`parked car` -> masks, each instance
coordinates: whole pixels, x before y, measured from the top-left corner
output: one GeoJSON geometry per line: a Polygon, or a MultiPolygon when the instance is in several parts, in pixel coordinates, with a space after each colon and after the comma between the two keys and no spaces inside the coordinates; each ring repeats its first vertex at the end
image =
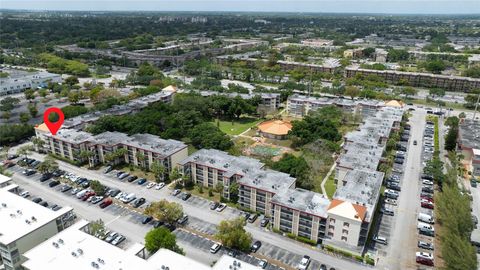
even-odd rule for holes
{"type": "Polygon", "coordinates": [[[382,236],[375,235],[373,239],[375,242],[385,245],[389,244],[388,243],[387,238],[386,238],[382,236]]]}
{"type": "Polygon", "coordinates": [[[261,227],[266,227],[268,224],[270,220],[268,219],[270,218],[263,218],[260,223],[261,227]]]}
{"type": "Polygon", "coordinates": [[[432,194],[434,191],[432,187],[430,186],[422,186],[422,187],[421,191],[424,192],[432,194]]]}
{"type": "Polygon", "coordinates": [[[188,200],[191,196],[191,194],[189,193],[183,193],[181,197],[182,200],[184,201],[188,200]]]}
{"type": "Polygon", "coordinates": [[[111,189],[105,194],[108,196],[112,197],[116,197],[121,191],[118,189],[111,189]]]}
{"type": "Polygon", "coordinates": [[[104,170],[104,174],[106,174],[112,171],[113,167],[111,166],[107,166],[104,170]]]}
{"type": "Polygon", "coordinates": [[[429,186],[433,186],[434,184],[432,181],[424,179],[423,181],[422,179],[422,184],[429,186]]]}
{"type": "Polygon", "coordinates": [[[155,220],[152,225],[153,225],[154,228],[158,228],[164,224],[164,222],[157,220],[155,220]]]}
{"type": "Polygon", "coordinates": [[[165,185],[165,183],[163,182],[161,182],[155,185],[155,189],[158,190],[164,187],[165,185]]]}
{"type": "Polygon", "coordinates": [[[182,225],[186,223],[188,220],[188,215],[185,215],[185,213],[182,217],[177,220],[177,223],[182,225]]]}
{"type": "Polygon", "coordinates": [[[434,266],[433,256],[431,253],[423,252],[416,252],[416,262],[422,264],[430,266],[434,266]]]}
{"type": "Polygon", "coordinates": [[[27,169],[22,172],[22,174],[26,175],[24,176],[29,176],[35,174],[36,172],[36,170],[31,169],[27,169]]]}
{"type": "Polygon", "coordinates": [[[431,201],[423,199],[421,199],[421,207],[430,209],[434,209],[434,205],[431,201]]]}
{"type": "Polygon", "coordinates": [[[49,184],[49,187],[53,188],[54,187],[60,184],[61,183],[57,180],[53,180],[55,181],[51,181],[49,184]]]}
{"type": "Polygon", "coordinates": [[[90,202],[93,204],[96,204],[103,200],[104,198],[104,196],[95,196],[93,197],[92,198],[90,202]]]}
{"type": "Polygon", "coordinates": [[[394,216],[394,211],[391,209],[384,207],[380,209],[381,213],[386,214],[384,215],[394,216]]]}
{"type": "Polygon", "coordinates": [[[99,207],[103,209],[104,208],[105,208],[113,203],[112,199],[110,198],[108,198],[104,200],[100,203],[99,207]]]}
{"type": "Polygon", "coordinates": [[[72,189],[72,186],[65,184],[61,187],[60,191],[61,189],[61,192],[66,192],[72,189]]]}
{"type": "Polygon", "coordinates": [[[419,234],[429,236],[434,237],[435,233],[434,231],[424,228],[419,228],[419,234]]]}
{"type": "Polygon", "coordinates": [[[399,197],[399,193],[398,192],[391,189],[386,189],[384,193],[385,197],[388,198],[393,199],[397,199],[399,197]]]}
{"type": "Polygon", "coordinates": [[[48,207],[48,203],[45,201],[42,202],[38,204],[45,207],[48,207]]]}
{"type": "Polygon", "coordinates": [[[124,241],[126,239],[123,235],[119,235],[110,243],[116,246],[117,245],[124,241]]]}
{"type": "Polygon", "coordinates": [[[123,180],[124,179],[130,175],[131,174],[126,173],[122,173],[119,177],[118,175],[118,178],[123,180]]]}
{"type": "Polygon", "coordinates": [[[253,214],[252,216],[251,214],[247,221],[250,223],[256,222],[254,221],[258,218],[258,214],[253,214]]]}
{"type": "Polygon", "coordinates": [[[261,242],[257,240],[257,241],[254,242],[251,246],[250,250],[253,252],[259,251],[257,250],[261,247],[262,243],[261,242]]]}
{"type": "Polygon", "coordinates": [[[91,197],[96,195],[97,194],[93,191],[88,191],[88,192],[84,194],[81,198],[82,201],[86,201],[91,197]]]}
{"type": "Polygon", "coordinates": [[[29,191],[24,191],[19,194],[19,195],[24,198],[28,198],[30,195],[29,191]]]}
{"type": "Polygon", "coordinates": [[[151,216],[144,216],[142,220],[142,224],[146,224],[152,221],[153,219],[153,217],[151,216]]]}
{"type": "Polygon", "coordinates": [[[172,195],[175,196],[176,196],[181,193],[181,190],[179,189],[175,189],[174,191],[173,189],[172,195]]]}
{"type": "Polygon", "coordinates": [[[137,182],[138,185],[142,185],[148,181],[144,178],[140,178],[137,182]]]}
{"type": "Polygon", "coordinates": [[[226,204],[222,203],[216,208],[217,213],[218,212],[221,212],[222,211],[226,208],[226,204]]]}
{"type": "Polygon", "coordinates": [[[310,257],[306,255],[305,254],[299,263],[298,268],[300,270],[306,270],[308,267],[311,261],[310,257]]]}
{"type": "Polygon", "coordinates": [[[210,210],[214,210],[218,207],[219,203],[214,201],[211,203],[210,204],[210,210]]]}
{"type": "Polygon", "coordinates": [[[168,229],[168,230],[172,232],[176,229],[175,225],[174,225],[170,223],[164,223],[163,226],[164,227],[168,229]]]}
{"type": "Polygon", "coordinates": [[[424,241],[418,241],[417,247],[429,250],[434,250],[434,246],[433,243],[429,243],[424,241]]]}
{"type": "Polygon", "coordinates": [[[136,195],[133,193],[131,193],[127,195],[122,198],[121,201],[124,203],[129,203],[136,199],[136,195]]]}
{"type": "Polygon", "coordinates": [[[38,204],[38,203],[42,202],[42,198],[38,197],[32,199],[33,202],[38,204]]]}
{"type": "Polygon", "coordinates": [[[140,199],[139,197],[137,200],[136,199],[132,205],[134,208],[137,208],[144,204],[146,201],[146,199],[142,197],[140,199]]]}
{"type": "Polygon", "coordinates": [[[137,178],[138,180],[138,177],[134,175],[128,177],[125,179],[129,182],[132,182],[136,180],[137,178]]]}
{"type": "Polygon", "coordinates": [[[79,192],[83,190],[80,188],[73,188],[70,193],[72,194],[70,195],[75,195],[79,192]]]}
{"type": "Polygon", "coordinates": [[[121,175],[125,173],[126,172],[120,171],[119,170],[116,174],[116,176],[118,179],[121,175]]]}
{"type": "Polygon", "coordinates": [[[147,189],[149,189],[153,188],[156,184],[152,182],[149,182],[146,186],[147,189]]]}
{"type": "Polygon", "coordinates": [[[387,198],[383,201],[387,204],[396,205],[397,205],[397,201],[393,199],[387,198]]]}
{"type": "Polygon", "coordinates": [[[265,269],[268,265],[268,262],[267,261],[263,259],[264,260],[260,260],[258,263],[258,265],[261,269],[265,269]]]}
{"type": "Polygon", "coordinates": [[[417,140],[414,140],[413,143],[413,145],[417,145],[417,140]]]}
{"type": "Polygon", "coordinates": [[[113,241],[119,234],[116,232],[113,231],[109,233],[105,239],[105,241],[109,243],[113,241]]]}
{"type": "Polygon", "coordinates": [[[213,255],[214,254],[218,252],[221,248],[221,244],[217,243],[215,243],[211,246],[210,251],[213,255]]]}

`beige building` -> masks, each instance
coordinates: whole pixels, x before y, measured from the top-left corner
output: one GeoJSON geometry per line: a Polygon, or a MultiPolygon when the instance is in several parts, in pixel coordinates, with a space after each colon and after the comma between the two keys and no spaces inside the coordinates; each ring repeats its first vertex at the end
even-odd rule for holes
{"type": "MultiPolygon", "coordinates": [[[[73,223],[76,217],[72,208],[66,206],[56,211],[47,208],[33,202],[18,195],[18,185],[12,184],[0,188],[0,251],[1,259],[6,270],[19,269],[24,269],[20,266],[25,260],[23,254],[47,239],[68,227],[73,223]]],[[[0,179],[6,176],[0,175],[0,179]]]]}
{"type": "Polygon", "coordinates": [[[458,142],[458,150],[464,157],[462,163],[468,172],[475,176],[480,176],[480,121],[468,119],[464,119],[459,125],[459,130],[457,142],[458,142]]]}
{"type": "Polygon", "coordinates": [[[354,58],[352,59],[361,58],[363,55],[363,48],[357,48],[353,49],[348,49],[344,51],[343,56],[345,58],[354,58]]]}

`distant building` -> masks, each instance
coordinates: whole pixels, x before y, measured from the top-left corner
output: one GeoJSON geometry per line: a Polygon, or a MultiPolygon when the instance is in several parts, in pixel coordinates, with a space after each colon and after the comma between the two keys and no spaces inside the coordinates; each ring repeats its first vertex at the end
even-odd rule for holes
{"type": "Polygon", "coordinates": [[[480,121],[477,120],[465,119],[459,124],[458,145],[458,149],[464,157],[462,162],[466,169],[476,176],[480,176],[480,121]]]}
{"type": "Polygon", "coordinates": [[[376,48],[374,54],[375,58],[375,62],[382,63],[386,63],[387,61],[388,53],[389,52],[384,49],[378,48],[376,48]]]}
{"type": "MultiPolygon", "coordinates": [[[[68,227],[73,223],[76,217],[71,207],[65,206],[57,211],[44,207],[18,195],[18,186],[10,182],[11,183],[0,188],[0,255],[5,269],[12,270],[18,270],[22,269],[21,264],[26,260],[23,256],[25,253],[48,238],[54,235],[68,227]]],[[[7,184],[7,177],[0,174],[0,182],[7,184]]]]}
{"type": "Polygon", "coordinates": [[[345,50],[343,54],[344,58],[350,58],[354,59],[361,58],[363,55],[363,48],[357,48],[353,49],[349,49],[345,50]]]}
{"type": "Polygon", "coordinates": [[[301,44],[306,45],[312,47],[317,47],[332,46],[333,44],[333,40],[319,39],[307,39],[301,41],[301,44]]]}
{"type": "Polygon", "coordinates": [[[235,93],[233,92],[227,93],[215,91],[204,91],[190,90],[190,91],[198,93],[203,96],[205,97],[217,95],[228,96],[226,97],[234,98],[238,96],[242,98],[243,99],[248,100],[252,99],[257,96],[259,96],[261,100],[260,104],[264,106],[266,108],[271,110],[275,110],[279,108],[281,102],[280,99],[280,93],[255,93],[255,92],[251,94],[235,93]]]}
{"type": "Polygon", "coordinates": [[[0,96],[18,93],[25,91],[27,89],[36,89],[40,87],[46,87],[49,82],[56,83],[62,83],[61,75],[47,72],[36,72],[34,73],[20,76],[12,77],[0,78],[0,96]]]}

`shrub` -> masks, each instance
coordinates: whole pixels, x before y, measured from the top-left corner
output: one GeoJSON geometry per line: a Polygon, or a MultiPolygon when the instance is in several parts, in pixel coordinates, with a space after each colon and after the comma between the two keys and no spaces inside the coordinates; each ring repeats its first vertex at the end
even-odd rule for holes
{"type": "Polygon", "coordinates": [[[375,266],[375,260],[372,258],[368,256],[365,257],[365,262],[368,264],[373,266],[374,264],[375,266]]]}
{"type": "Polygon", "coordinates": [[[310,238],[302,237],[303,236],[298,236],[297,239],[299,241],[303,243],[304,243],[314,246],[317,244],[317,241],[309,239],[310,238]]]}

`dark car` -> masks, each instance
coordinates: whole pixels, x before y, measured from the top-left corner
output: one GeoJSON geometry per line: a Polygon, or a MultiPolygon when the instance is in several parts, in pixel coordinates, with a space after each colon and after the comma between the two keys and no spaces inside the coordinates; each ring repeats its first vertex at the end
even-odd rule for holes
{"type": "Polygon", "coordinates": [[[33,199],[32,200],[32,201],[38,204],[38,203],[42,202],[42,198],[38,197],[37,197],[33,199]]]}
{"type": "Polygon", "coordinates": [[[157,228],[161,227],[164,223],[163,221],[155,220],[153,223],[153,227],[156,228],[157,228]]]}
{"type": "Polygon", "coordinates": [[[189,193],[184,193],[181,198],[184,202],[185,201],[188,200],[191,196],[191,194],[189,193]]]}
{"type": "Polygon", "coordinates": [[[24,171],[23,170],[23,174],[26,176],[29,176],[35,174],[36,172],[37,171],[32,169],[28,169],[24,171]]]}
{"type": "Polygon", "coordinates": [[[146,199],[144,198],[141,198],[137,199],[135,202],[134,200],[133,207],[136,208],[137,208],[142,205],[146,202],[146,199]]]}
{"type": "Polygon", "coordinates": [[[251,214],[247,212],[242,212],[241,215],[245,220],[248,220],[251,214]]]}
{"type": "Polygon", "coordinates": [[[254,221],[258,218],[258,214],[252,214],[254,215],[249,215],[251,216],[247,219],[249,223],[251,223],[256,222],[254,221]]]}
{"type": "Polygon", "coordinates": [[[110,172],[111,170],[112,172],[113,167],[111,166],[107,166],[104,170],[104,174],[106,174],[110,172]]]}
{"type": "Polygon", "coordinates": [[[387,182],[386,187],[393,190],[397,191],[401,191],[401,187],[398,183],[392,182],[387,182]]]}
{"type": "Polygon", "coordinates": [[[432,188],[428,186],[422,186],[421,192],[422,191],[428,193],[432,193],[434,192],[433,188],[432,188]]]}
{"type": "Polygon", "coordinates": [[[55,170],[52,174],[53,177],[59,177],[65,174],[65,171],[61,170],[55,170]]]}
{"type": "Polygon", "coordinates": [[[260,225],[262,226],[260,227],[266,227],[268,224],[270,220],[267,218],[263,218],[261,221],[260,225]]]}
{"type": "Polygon", "coordinates": [[[134,175],[131,176],[130,176],[126,179],[128,182],[132,182],[136,180],[137,178],[138,180],[138,177],[134,175]]]}
{"type": "Polygon", "coordinates": [[[44,173],[44,175],[43,173],[39,180],[42,182],[44,182],[48,180],[52,177],[52,174],[48,173],[44,173]]]}
{"type": "Polygon", "coordinates": [[[48,184],[51,188],[56,186],[60,184],[60,181],[56,180],[52,181],[48,184]]]}
{"type": "Polygon", "coordinates": [[[210,205],[210,210],[214,210],[218,207],[219,203],[217,202],[212,202],[210,205]]]}
{"type": "Polygon", "coordinates": [[[119,170],[116,174],[116,177],[121,177],[119,176],[123,174],[126,172],[120,171],[119,170]]]}
{"type": "Polygon", "coordinates": [[[433,176],[425,174],[422,174],[421,179],[424,179],[433,181],[433,179],[434,181],[433,176]]]}
{"type": "Polygon", "coordinates": [[[404,162],[404,159],[395,158],[394,161],[394,163],[401,164],[405,163],[404,162]]]}
{"type": "Polygon", "coordinates": [[[80,186],[83,188],[88,188],[90,185],[90,180],[87,179],[81,183],[80,186]]]}
{"type": "Polygon", "coordinates": [[[86,178],[78,178],[75,182],[76,184],[80,185],[84,182],[89,180],[86,178]]]}
{"type": "Polygon", "coordinates": [[[41,162],[37,160],[35,160],[35,161],[29,164],[32,168],[35,168],[39,166],[41,162]]]}
{"type": "Polygon", "coordinates": [[[48,203],[45,201],[42,202],[38,204],[42,205],[40,206],[48,207],[48,203]]]}
{"type": "Polygon", "coordinates": [[[14,154],[9,154],[7,157],[8,160],[12,160],[18,157],[18,155],[14,154]]]}
{"type": "Polygon", "coordinates": [[[69,185],[63,185],[61,189],[61,192],[66,192],[72,189],[73,188],[69,185]]]}
{"type": "Polygon", "coordinates": [[[137,183],[138,185],[142,185],[148,181],[144,178],[142,178],[138,180],[137,183]]]}
{"type": "Polygon", "coordinates": [[[175,225],[168,223],[166,223],[162,225],[164,226],[164,227],[168,229],[168,230],[172,232],[176,229],[175,225]]]}
{"type": "Polygon", "coordinates": [[[250,249],[253,252],[259,251],[257,250],[261,247],[262,243],[261,242],[257,240],[258,241],[255,241],[252,245],[250,249]]]}
{"type": "Polygon", "coordinates": [[[11,162],[5,162],[3,166],[6,168],[10,168],[16,165],[15,162],[9,161],[11,162]]]}
{"type": "Polygon", "coordinates": [[[121,191],[118,189],[113,189],[109,191],[107,195],[112,197],[116,197],[121,191]]]}
{"type": "Polygon", "coordinates": [[[177,220],[177,223],[181,225],[185,224],[188,220],[188,215],[185,215],[185,213],[182,217],[177,220]]]}
{"type": "Polygon", "coordinates": [[[152,221],[153,219],[153,217],[151,216],[144,216],[142,219],[142,224],[146,224],[152,221]]]}

